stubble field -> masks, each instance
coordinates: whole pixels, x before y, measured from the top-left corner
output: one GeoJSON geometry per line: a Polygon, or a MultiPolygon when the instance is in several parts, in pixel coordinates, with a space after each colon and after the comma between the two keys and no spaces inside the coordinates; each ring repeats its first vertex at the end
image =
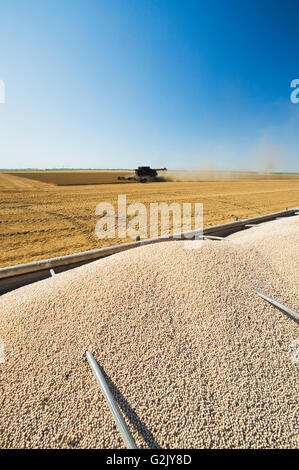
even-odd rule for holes
{"type": "MultiPolygon", "coordinates": [[[[99,218],[95,213],[96,205],[104,201],[117,205],[118,194],[126,194],[128,205],[132,202],[142,202],[147,206],[152,202],[180,203],[187,202],[191,203],[200,202],[204,204],[204,227],[232,221],[236,217],[245,218],[299,206],[299,175],[260,175],[248,174],[241,177],[226,175],[222,178],[206,176],[196,181],[176,181],[158,182],[143,184],[132,182],[114,184],[120,172],[112,171],[84,171],[56,172],[0,172],[0,234],[1,246],[0,263],[1,267],[68,254],[120,243],[131,240],[117,239],[99,240],[95,233],[95,225],[99,218]]],[[[173,179],[183,179],[181,175],[173,179]]]]}

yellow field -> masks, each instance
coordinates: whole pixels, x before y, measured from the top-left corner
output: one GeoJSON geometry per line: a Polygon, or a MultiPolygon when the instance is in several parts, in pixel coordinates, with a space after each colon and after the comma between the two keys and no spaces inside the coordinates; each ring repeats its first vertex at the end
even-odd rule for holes
{"type": "Polygon", "coordinates": [[[0,201],[1,205],[0,226],[1,251],[0,260],[1,267],[117,244],[128,240],[99,240],[95,233],[95,226],[99,216],[95,216],[95,208],[99,202],[105,201],[116,204],[118,194],[126,194],[128,204],[135,201],[147,204],[151,202],[202,202],[204,206],[204,225],[209,226],[234,220],[236,216],[244,218],[299,206],[299,176],[275,175],[276,180],[270,175],[264,177],[247,174],[240,179],[213,181],[182,181],[158,183],[132,183],[107,184],[107,178],[117,181],[118,172],[93,172],[76,171],[72,172],[39,172],[38,176],[28,172],[9,174],[5,172],[0,173],[0,201]],[[88,184],[92,178],[99,178],[100,173],[106,184],[88,184]],[[66,180],[66,173],[68,180],[77,181],[77,185],[60,182],[66,180]]]}

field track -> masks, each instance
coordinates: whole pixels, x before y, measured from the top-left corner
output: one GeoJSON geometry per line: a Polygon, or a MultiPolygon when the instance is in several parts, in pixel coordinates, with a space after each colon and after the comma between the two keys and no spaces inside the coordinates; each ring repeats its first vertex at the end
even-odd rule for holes
{"type": "MultiPolygon", "coordinates": [[[[23,177],[24,173],[12,174],[0,173],[0,202],[1,206],[0,223],[0,237],[1,243],[0,266],[3,267],[111,245],[131,240],[110,239],[100,240],[96,237],[95,226],[98,218],[95,214],[95,208],[100,202],[104,201],[116,204],[118,194],[126,194],[128,205],[132,202],[142,202],[147,205],[151,202],[192,202],[202,202],[204,206],[204,225],[208,226],[233,221],[235,217],[246,218],[299,206],[299,177],[283,175],[280,179],[269,179],[269,175],[263,180],[248,174],[248,179],[236,180],[151,183],[147,184],[131,183],[57,186],[52,182],[44,182],[23,177]]],[[[78,174],[81,179],[85,172],[67,172],[68,176],[78,174]]],[[[61,172],[51,172],[57,174],[61,172]]]]}

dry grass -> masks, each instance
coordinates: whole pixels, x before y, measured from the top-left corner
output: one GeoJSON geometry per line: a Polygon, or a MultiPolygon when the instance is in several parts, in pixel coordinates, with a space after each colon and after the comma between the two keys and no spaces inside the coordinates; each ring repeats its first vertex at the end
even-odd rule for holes
{"type": "MultiPolygon", "coordinates": [[[[0,172],[0,199],[1,205],[0,232],[1,248],[0,263],[2,267],[121,243],[126,240],[115,239],[99,240],[95,233],[95,226],[98,218],[95,214],[95,208],[102,200],[116,204],[118,194],[126,194],[128,204],[135,201],[142,202],[147,205],[151,202],[202,202],[204,206],[204,225],[207,226],[232,221],[235,217],[244,218],[299,206],[299,179],[293,177],[289,179],[263,180],[254,179],[226,181],[171,182],[142,184],[138,183],[129,183],[92,185],[60,186],[22,177],[24,173],[17,176],[0,172]]],[[[72,172],[72,178],[77,174],[81,176],[90,172],[72,172]]],[[[57,178],[60,172],[52,172],[57,178]]]]}

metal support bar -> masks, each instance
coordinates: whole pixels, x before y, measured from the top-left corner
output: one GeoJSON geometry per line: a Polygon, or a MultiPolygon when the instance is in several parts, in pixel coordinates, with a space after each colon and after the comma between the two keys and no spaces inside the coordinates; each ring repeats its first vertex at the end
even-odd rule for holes
{"type": "Polygon", "coordinates": [[[255,292],[261,297],[273,305],[282,310],[293,317],[295,317],[298,321],[299,319],[299,313],[293,309],[273,299],[266,295],[255,289],[255,292]]]}
{"type": "Polygon", "coordinates": [[[125,444],[128,449],[137,449],[136,444],[127,426],[113,397],[106,381],[95,359],[92,354],[88,350],[86,353],[87,359],[91,368],[100,387],[116,423],[118,429],[122,437],[125,444]]]}

